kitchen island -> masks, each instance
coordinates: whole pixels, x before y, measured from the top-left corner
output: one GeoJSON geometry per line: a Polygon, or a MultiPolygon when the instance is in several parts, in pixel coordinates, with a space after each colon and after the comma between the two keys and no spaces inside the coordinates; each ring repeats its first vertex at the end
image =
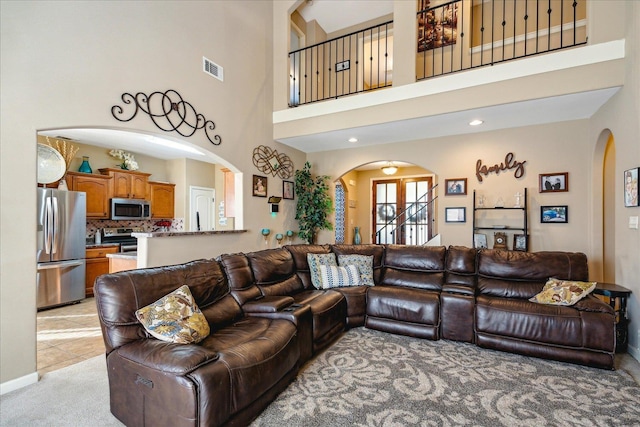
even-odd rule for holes
{"type": "Polygon", "coordinates": [[[137,252],[119,252],[115,253],[111,253],[106,255],[109,260],[109,273],[115,273],[121,271],[131,270],[137,268],[137,252]]]}

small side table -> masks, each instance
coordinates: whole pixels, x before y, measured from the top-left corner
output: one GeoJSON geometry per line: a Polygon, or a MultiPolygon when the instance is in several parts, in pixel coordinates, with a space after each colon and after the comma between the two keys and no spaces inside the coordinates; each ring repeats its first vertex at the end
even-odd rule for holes
{"type": "Polygon", "coordinates": [[[616,353],[626,352],[628,344],[628,328],[627,305],[627,300],[632,292],[632,291],[622,286],[614,284],[598,282],[593,292],[594,294],[608,297],[610,306],[614,309],[616,321],[616,353]]]}

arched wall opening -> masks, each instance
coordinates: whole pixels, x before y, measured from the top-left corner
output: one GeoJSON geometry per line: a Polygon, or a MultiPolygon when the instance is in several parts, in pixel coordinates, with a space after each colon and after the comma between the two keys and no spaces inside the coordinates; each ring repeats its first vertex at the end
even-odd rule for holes
{"type": "Polygon", "coordinates": [[[355,166],[333,181],[337,189],[334,193],[335,223],[335,242],[342,241],[347,244],[352,244],[356,228],[358,226],[362,244],[377,243],[376,230],[379,231],[384,226],[376,223],[377,207],[393,208],[392,218],[402,213],[406,207],[411,205],[414,198],[419,198],[422,194],[416,195],[416,190],[426,188],[422,192],[426,193],[427,184],[421,184],[419,188],[414,182],[422,180],[428,181],[429,194],[419,201],[424,209],[416,208],[410,208],[415,210],[410,221],[414,221],[411,225],[405,223],[406,237],[403,241],[415,244],[420,240],[416,239],[418,227],[415,222],[418,217],[429,224],[429,232],[424,231],[423,235],[432,237],[437,234],[437,198],[433,190],[437,183],[437,176],[431,171],[409,162],[401,161],[379,160],[355,166]],[[398,195],[405,187],[407,183],[413,183],[412,195],[402,199],[402,203],[396,204],[395,199],[382,201],[379,193],[376,197],[375,185],[387,182],[397,182],[398,195]],[[381,169],[390,163],[398,168],[396,172],[390,175],[385,174],[381,169]],[[430,213],[427,217],[427,207],[430,213]],[[430,203],[426,203],[428,196],[430,203]],[[375,197],[379,199],[377,204],[375,197]]]}
{"type": "Polygon", "coordinates": [[[616,159],[614,134],[608,129],[604,129],[599,135],[595,145],[592,166],[592,226],[591,241],[592,253],[590,279],[595,280],[615,283],[615,201],[616,197],[615,190],[615,169],[616,159]]]}

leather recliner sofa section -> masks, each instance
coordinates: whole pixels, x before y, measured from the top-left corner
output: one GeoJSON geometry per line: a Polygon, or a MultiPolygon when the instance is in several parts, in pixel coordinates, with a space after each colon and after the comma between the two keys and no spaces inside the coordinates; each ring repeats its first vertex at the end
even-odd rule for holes
{"type": "Polygon", "coordinates": [[[98,277],[94,289],[105,344],[112,413],[126,425],[216,426],[249,424],[295,377],[300,366],[340,336],[345,329],[362,326],[388,332],[435,340],[439,338],[474,343],[482,347],[603,368],[613,369],[615,342],[615,320],[612,308],[591,294],[570,307],[532,303],[528,299],[541,291],[548,278],[583,281],[589,279],[585,254],[562,252],[516,252],[459,247],[424,247],[393,245],[292,245],[249,253],[225,254],[214,260],[200,260],[179,265],[128,271],[98,277]],[[186,284],[210,325],[211,334],[198,344],[172,344],[152,338],[137,320],[134,312],[186,284]],[[374,286],[358,286],[322,290],[312,287],[306,253],[332,253],[339,255],[359,254],[373,256],[374,286]]]}

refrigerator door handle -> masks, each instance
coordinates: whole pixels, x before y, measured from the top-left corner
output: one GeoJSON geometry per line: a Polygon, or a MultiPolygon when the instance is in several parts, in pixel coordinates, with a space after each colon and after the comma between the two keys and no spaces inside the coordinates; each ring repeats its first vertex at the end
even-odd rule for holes
{"type": "Polygon", "coordinates": [[[41,263],[37,264],[37,270],[41,270],[54,269],[68,267],[79,266],[84,264],[86,260],[76,260],[59,262],[41,263]]]}
{"type": "Polygon", "coordinates": [[[58,201],[57,197],[52,197],[53,205],[53,223],[54,225],[52,231],[52,246],[51,253],[53,254],[57,253],[58,243],[57,245],[58,237],[58,230],[60,226],[59,212],[58,207],[58,201]]]}
{"type": "Polygon", "coordinates": [[[52,213],[52,203],[50,195],[49,197],[46,197],[45,208],[44,228],[45,246],[45,254],[51,254],[52,232],[53,222],[52,213]]]}

